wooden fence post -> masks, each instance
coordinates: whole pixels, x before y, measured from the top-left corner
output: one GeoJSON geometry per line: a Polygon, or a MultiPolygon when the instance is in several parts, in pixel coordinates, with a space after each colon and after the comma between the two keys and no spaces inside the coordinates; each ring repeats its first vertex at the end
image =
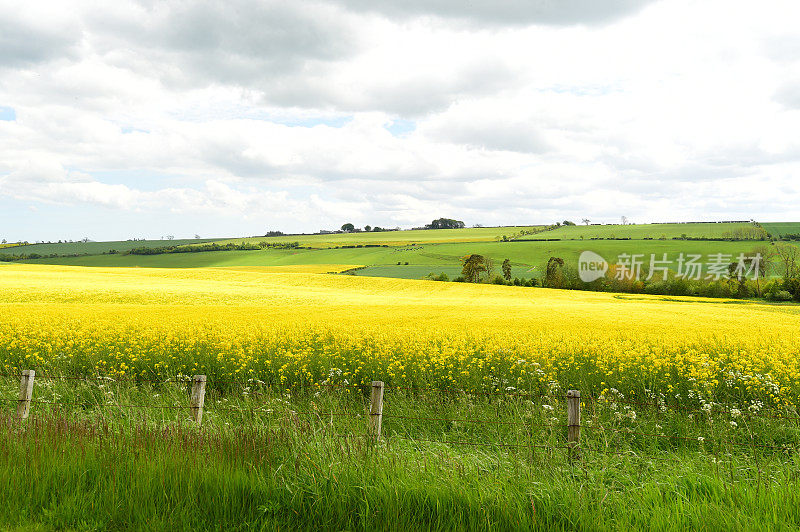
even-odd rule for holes
{"type": "Polygon", "coordinates": [[[576,390],[570,390],[567,392],[568,430],[568,438],[569,454],[571,459],[580,459],[579,445],[580,435],[580,392],[576,390]]]}
{"type": "Polygon", "coordinates": [[[31,403],[34,382],[35,372],[34,370],[23,370],[21,374],[19,398],[15,419],[20,421],[25,420],[28,416],[31,403]]]}
{"type": "Polygon", "coordinates": [[[369,429],[370,436],[376,441],[380,440],[381,433],[384,385],[384,381],[372,381],[370,410],[369,429]]]}
{"type": "Polygon", "coordinates": [[[199,425],[202,421],[206,382],[206,375],[195,375],[193,378],[192,392],[191,397],[191,407],[192,419],[199,425]]]}

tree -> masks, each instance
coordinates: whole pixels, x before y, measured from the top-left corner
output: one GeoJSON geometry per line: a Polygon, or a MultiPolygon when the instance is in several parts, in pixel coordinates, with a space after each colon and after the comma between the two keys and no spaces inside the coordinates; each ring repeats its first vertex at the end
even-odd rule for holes
{"type": "Polygon", "coordinates": [[[477,254],[471,254],[463,260],[462,275],[467,282],[474,283],[479,282],[482,273],[486,272],[485,258],[481,255],[477,254]]]}
{"type": "Polygon", "coordinates": [[[762,278],[766,279],[767,275],[769,275],[771,263],[774,261],[776,254],[772,246],[764,245],[759,245],[754,248],[749,255],[753,262],[757,256],[761,258],[757,264],[756,290],[759,297],[762,297],[761,280],[762,278]]]}
{"type": "Polygon", "coordinates": [[[561,288],[563,284],[563,272],[564,260],[558,257],[550,257],[547,263],[544,284],[546,287],[553,288],[561,288]]]}
{"type": "Polygon", "coordinates": [[[564,220],[562,223],[563,226],[574,226],[577,225],[573,222],[568,220],[564,220]]]}
{"type": "Polygon", "coordinates": [[[792,244],[778,242],[775,246],[775,252],[779,262],[783,265],[784,280],[790,280],[798,277],[800,273],[800,247],[792,244]]]}
{"type": "Polygon", "coordinates": [[[366,225],[364,228],[364,231],[369,232],[370,232],[372,228],[371,227],[370,225],[366,225]]]}
{"type": "Polygon", "coordinates": [[[351,223],[346,223],[341,226],[341,230],[349,233],[354,231],[355,230],[355,226],[351,223]]]}
{"type": "Polygon", "coordinates": [[[201,238],[199,234],[195,234],[194,237],[195,239],[199,239],[201,238]]]}
{"type": "Polygon", "coordinates": [[[502,268],[503,276],[504,277],[506,281],[511,281],[511,266],[510,261],[507,257],[503,262],[502,264],[502,268]]]}
{"type": "Polygon", "coordinates": [[[622,216],[621,219],[621,224],[624,225],[628,225],[628,218],[626,216],[622,216]]]}
{"type": "Polygon", "coordinates": [[[489,257],[484,257],[484,264],[486,276],[487,279],[491,279],[494,275],[495,269],[495,264],[493,260],[489,257]]]}
{"type": "Polygon", "coordinates": [[[444,218],[441,218],[434,220],[429,224],[424,225],[425,229],[457,229],[465,227],[465,222],[456,220],[444,218]]]}
{"type": "Polygon", "coordinates": [[[583,223],[588,226],[589,225],[590,225],[591,220],[587,218],[583,218],[585,219],[582,219],[582,223],[583,223]]]}

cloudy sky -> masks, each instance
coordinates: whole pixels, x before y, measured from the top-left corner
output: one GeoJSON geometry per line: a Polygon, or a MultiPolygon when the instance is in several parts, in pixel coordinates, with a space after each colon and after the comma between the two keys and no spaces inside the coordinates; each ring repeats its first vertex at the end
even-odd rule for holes
{"type": "Polygon", "coordinates": [[[173,2],[0,2],[0,238],[36,240],[255,235],[274,229],[311,232],[343,224],[413,227],[441,216],[487,225],[547,223],[566,219],[614,222],[624,215],[634,222],[745,219],[767,221],[800,220],[800,5],[797,0],[752,2],[735,0],[381,0],[173,2]]]}

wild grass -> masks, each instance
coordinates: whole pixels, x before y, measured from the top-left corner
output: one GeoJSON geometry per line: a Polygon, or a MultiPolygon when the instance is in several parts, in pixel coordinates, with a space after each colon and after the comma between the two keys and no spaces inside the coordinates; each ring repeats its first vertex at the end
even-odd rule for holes
{"type": "Polygon", "coordinates": [[[540,398],[387,390],[384,407],[384,437],[376,444],[366,437],[366,390],[344,388],[287,390],[258,385],[209,384],[202,427],[189,421],[187,385],[55,380],[35,391],[35,402],[28,420],[20,424],[11,418],[18,382],[9,378],[0,382],[0,405],[0,526],[31,529],[266,530],[686,530],[792,530],[800,526],[800,471],[797,452],[800,436],[796,419],[755,416],[753,412],[733,416],[718,404],[716,411],[693,412],[625,404],[620,396],[584,402],[580,460],[569,461],[565,448],[565,413],[562,389],[540,398]],[[750,443],[769,444],[783,448],[757,447],[750,443]],[[675,437],[646,436],[658,433],[675,437]]]}

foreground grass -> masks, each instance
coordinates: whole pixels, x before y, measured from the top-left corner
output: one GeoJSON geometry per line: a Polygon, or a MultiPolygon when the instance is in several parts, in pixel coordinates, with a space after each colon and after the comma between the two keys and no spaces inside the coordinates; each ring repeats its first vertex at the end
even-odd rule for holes
{"type": "Polygon", "coordinates": [[[185,386],[53,381],[39,396],[62,404],[35,403],[29,420],[20,426],[10,418],[15,382],[0,381],[4,413],[0,418],[0,526],[28,529],[269,530],[629,530],[793,530],[800,526],[800,485],[797,423],[787,419],[739,417],[736,429],[726,416],[630,408],[611,400],[585,404],[582,460],[570,462],[564,449],[564,404],[559,391],[535,401],[524,398],[388,391],[385,404],[384,437],[377,445],[365,437],[367,399],[361,390],[275,390],[254,385],[209,387],[202,429],[189,423],[185,386]],[[778,450],[734,444],[755,441],[785,445],[793,450],[778,450]],[[676,439],[642,436],[659,431],[676,439]]]}

